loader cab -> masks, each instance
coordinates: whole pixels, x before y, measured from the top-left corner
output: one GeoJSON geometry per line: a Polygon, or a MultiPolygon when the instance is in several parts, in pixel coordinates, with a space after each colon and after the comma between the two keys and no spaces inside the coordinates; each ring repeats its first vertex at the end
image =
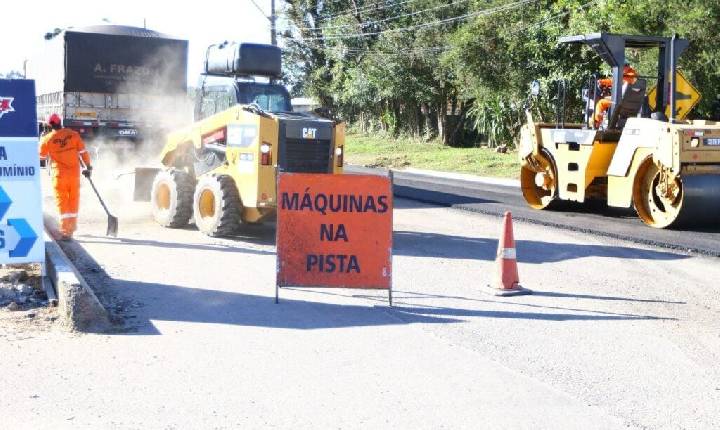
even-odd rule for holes
{"type": "Polygon", "coordinates": [[[667,121],[674,121],[677,112],[675,105],[676,81],[675,77],[677,61],[681,54],[687,49],[689,41],[675,37],[666,37],[625,35],[605,33],[560,37],[559,44],[584,44],[590,47],[610,66],[611,72],[606,81],[611,80],[611,87],[604,87],[600,84],[603,77],[596,73],[589,77],[583,89],[583,99],[585,104],[584,123],[585,128],[605,130],[622,130],[628,118],[640,116],[667,121]],[[657,49],[657,66],[655,75],[645,76],[639,75],[631,82],[624,82],[624,68],[626,64],[626,49],[644,50],[657,49]],[[654,100],[650,101],[647,97],[650,83],[654,83],[656,87],[654,100]],[[604,104],[607,109],[602,116],[602,122],[598,123],[595,119],[599,108],[604,104]],[[649,109],[650,104],[654,106],[654,110],[649,109]]]}
{"type": "Polygon", "coordinates": [[[275,83],[281,76],[281,50],[277,46],[249,43],[225,42],[208,46],[204,66],[204,71],[200,78],[195,99],[194,117],[196,121],[206,118],[238,104],[245,105],[254,105],[262,111],[270,113],[284,113],[292,111],[290,95],[285,87],[275,83]]]}
{"type": "Polygon", "coordinates": [[[277,113],[292,112],[290,95],[285,87],[281,85],[267,82],[257,82],[251,79],[239,78],[222,76],[202,75],[199,82],[195,100],[194,116],[196,121],[201,120],[238,104],[249,105],[256,105],[265,112],[277,113]]]}

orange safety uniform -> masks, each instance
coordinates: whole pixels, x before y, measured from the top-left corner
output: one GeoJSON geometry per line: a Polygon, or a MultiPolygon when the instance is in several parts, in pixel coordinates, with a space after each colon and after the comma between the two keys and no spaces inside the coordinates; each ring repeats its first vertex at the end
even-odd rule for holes
{"type": "Polygon", "coordinates": [[[77,221],[79,205],[79,195],[81,170],[80,157],[86,167],[90,167],[91,160],[85,148],[84,142],[78,133],[66,128],[60,128],[47,134],[42,138],[40,148],[40,160],[51,160],[52,177],[56,203],[61,221],[60,230],[63,235],[70,237],[77,227],[77,221]]]}
{"type": "MultiPolygon", "coordinates": [[[[598,127],[603,120],[605,114],[609,109],[612,104],[611,98],[609,96],[601,98],[597,103],[594,116],[595,126],[598,127]]],[[[637,81],[637,73],[634,68],[626,64],[623,70],[623,80],[625,84],[632,85],[637,81]]],[[[598,79],[598,86],[602,89],[600,90],[610,91],[612,87],[613,79],[611,78],[598,79]]]]}

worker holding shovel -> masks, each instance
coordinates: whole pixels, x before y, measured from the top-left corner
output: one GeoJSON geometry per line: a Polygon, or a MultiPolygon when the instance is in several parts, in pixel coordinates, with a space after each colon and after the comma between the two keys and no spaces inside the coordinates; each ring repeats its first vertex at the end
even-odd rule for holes
{"type": "Polygon", "coordinates": [[[70,129],[61,127],[61,120],[59,114],[52,114],[47,121],[51,131],[42,138],[40,148],[40,160],[50,160],[53,173],[52,177],[56,203],[60,217],[60,230],[63,240],[70,240],[77,227],[77,222],[79,203],[80,179],[81,170],[83,175],[89,178],[92,171],[91,161],[82,139],[78,133],[70,129]]]}

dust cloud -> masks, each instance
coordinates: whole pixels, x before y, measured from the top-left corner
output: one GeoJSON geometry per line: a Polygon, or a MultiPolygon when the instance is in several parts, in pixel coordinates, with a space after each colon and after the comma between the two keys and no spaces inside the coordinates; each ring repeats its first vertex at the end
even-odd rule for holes
{"type": "MultiPolygon", "coordinates": [[[[92,178],[99,191],[116,212],[122,224],[123,218],[150,218],[150,208],[147,202],[142,203],[134,202],[134,175],[136,167],[161,167],[160,154],[170,132],[190,126],[193,119],[193,103],[185,88],[178,88],[178,81],[185,83],[186,65],[181,63],[186,60],[185,55],[179,55],[176,49],[162,48],[141,67],[153,72],[142,79],[127,80],[117,88],[117,103],[124,115],[123,120],[137,125],[138,139],[95,138],[86,142],[94,166],[92,178]],[[183,77],[178,77],[176,73],[182,73],[183,77]]],[[[96,200],[90,187],[84,186],[83,198],[96,200]]]]}

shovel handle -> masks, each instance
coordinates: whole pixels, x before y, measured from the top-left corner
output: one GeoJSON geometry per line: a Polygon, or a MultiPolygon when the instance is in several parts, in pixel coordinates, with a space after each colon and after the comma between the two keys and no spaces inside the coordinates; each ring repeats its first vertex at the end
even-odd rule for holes
{"type": "MultiPolygon", "coordinates": [[[[89,182],[101,205],[105,211],[108,216],[112,216],[110,212],[95,185],[90,176],[85,176],[86,178],[89,182]]],[[[87,166],[81,158],[79,156],[79,160],[81,165],[84,169],[87,169],[87,166]]]]}
{"type": "Polygon", "coordinates": [[[99,201],[107,214],[110,215],[109,209],[107,207],[104,201],[100,195],[94,183],[90,177],[86,177],[86,178],[89,182],[99,200],[99,201]]]}

